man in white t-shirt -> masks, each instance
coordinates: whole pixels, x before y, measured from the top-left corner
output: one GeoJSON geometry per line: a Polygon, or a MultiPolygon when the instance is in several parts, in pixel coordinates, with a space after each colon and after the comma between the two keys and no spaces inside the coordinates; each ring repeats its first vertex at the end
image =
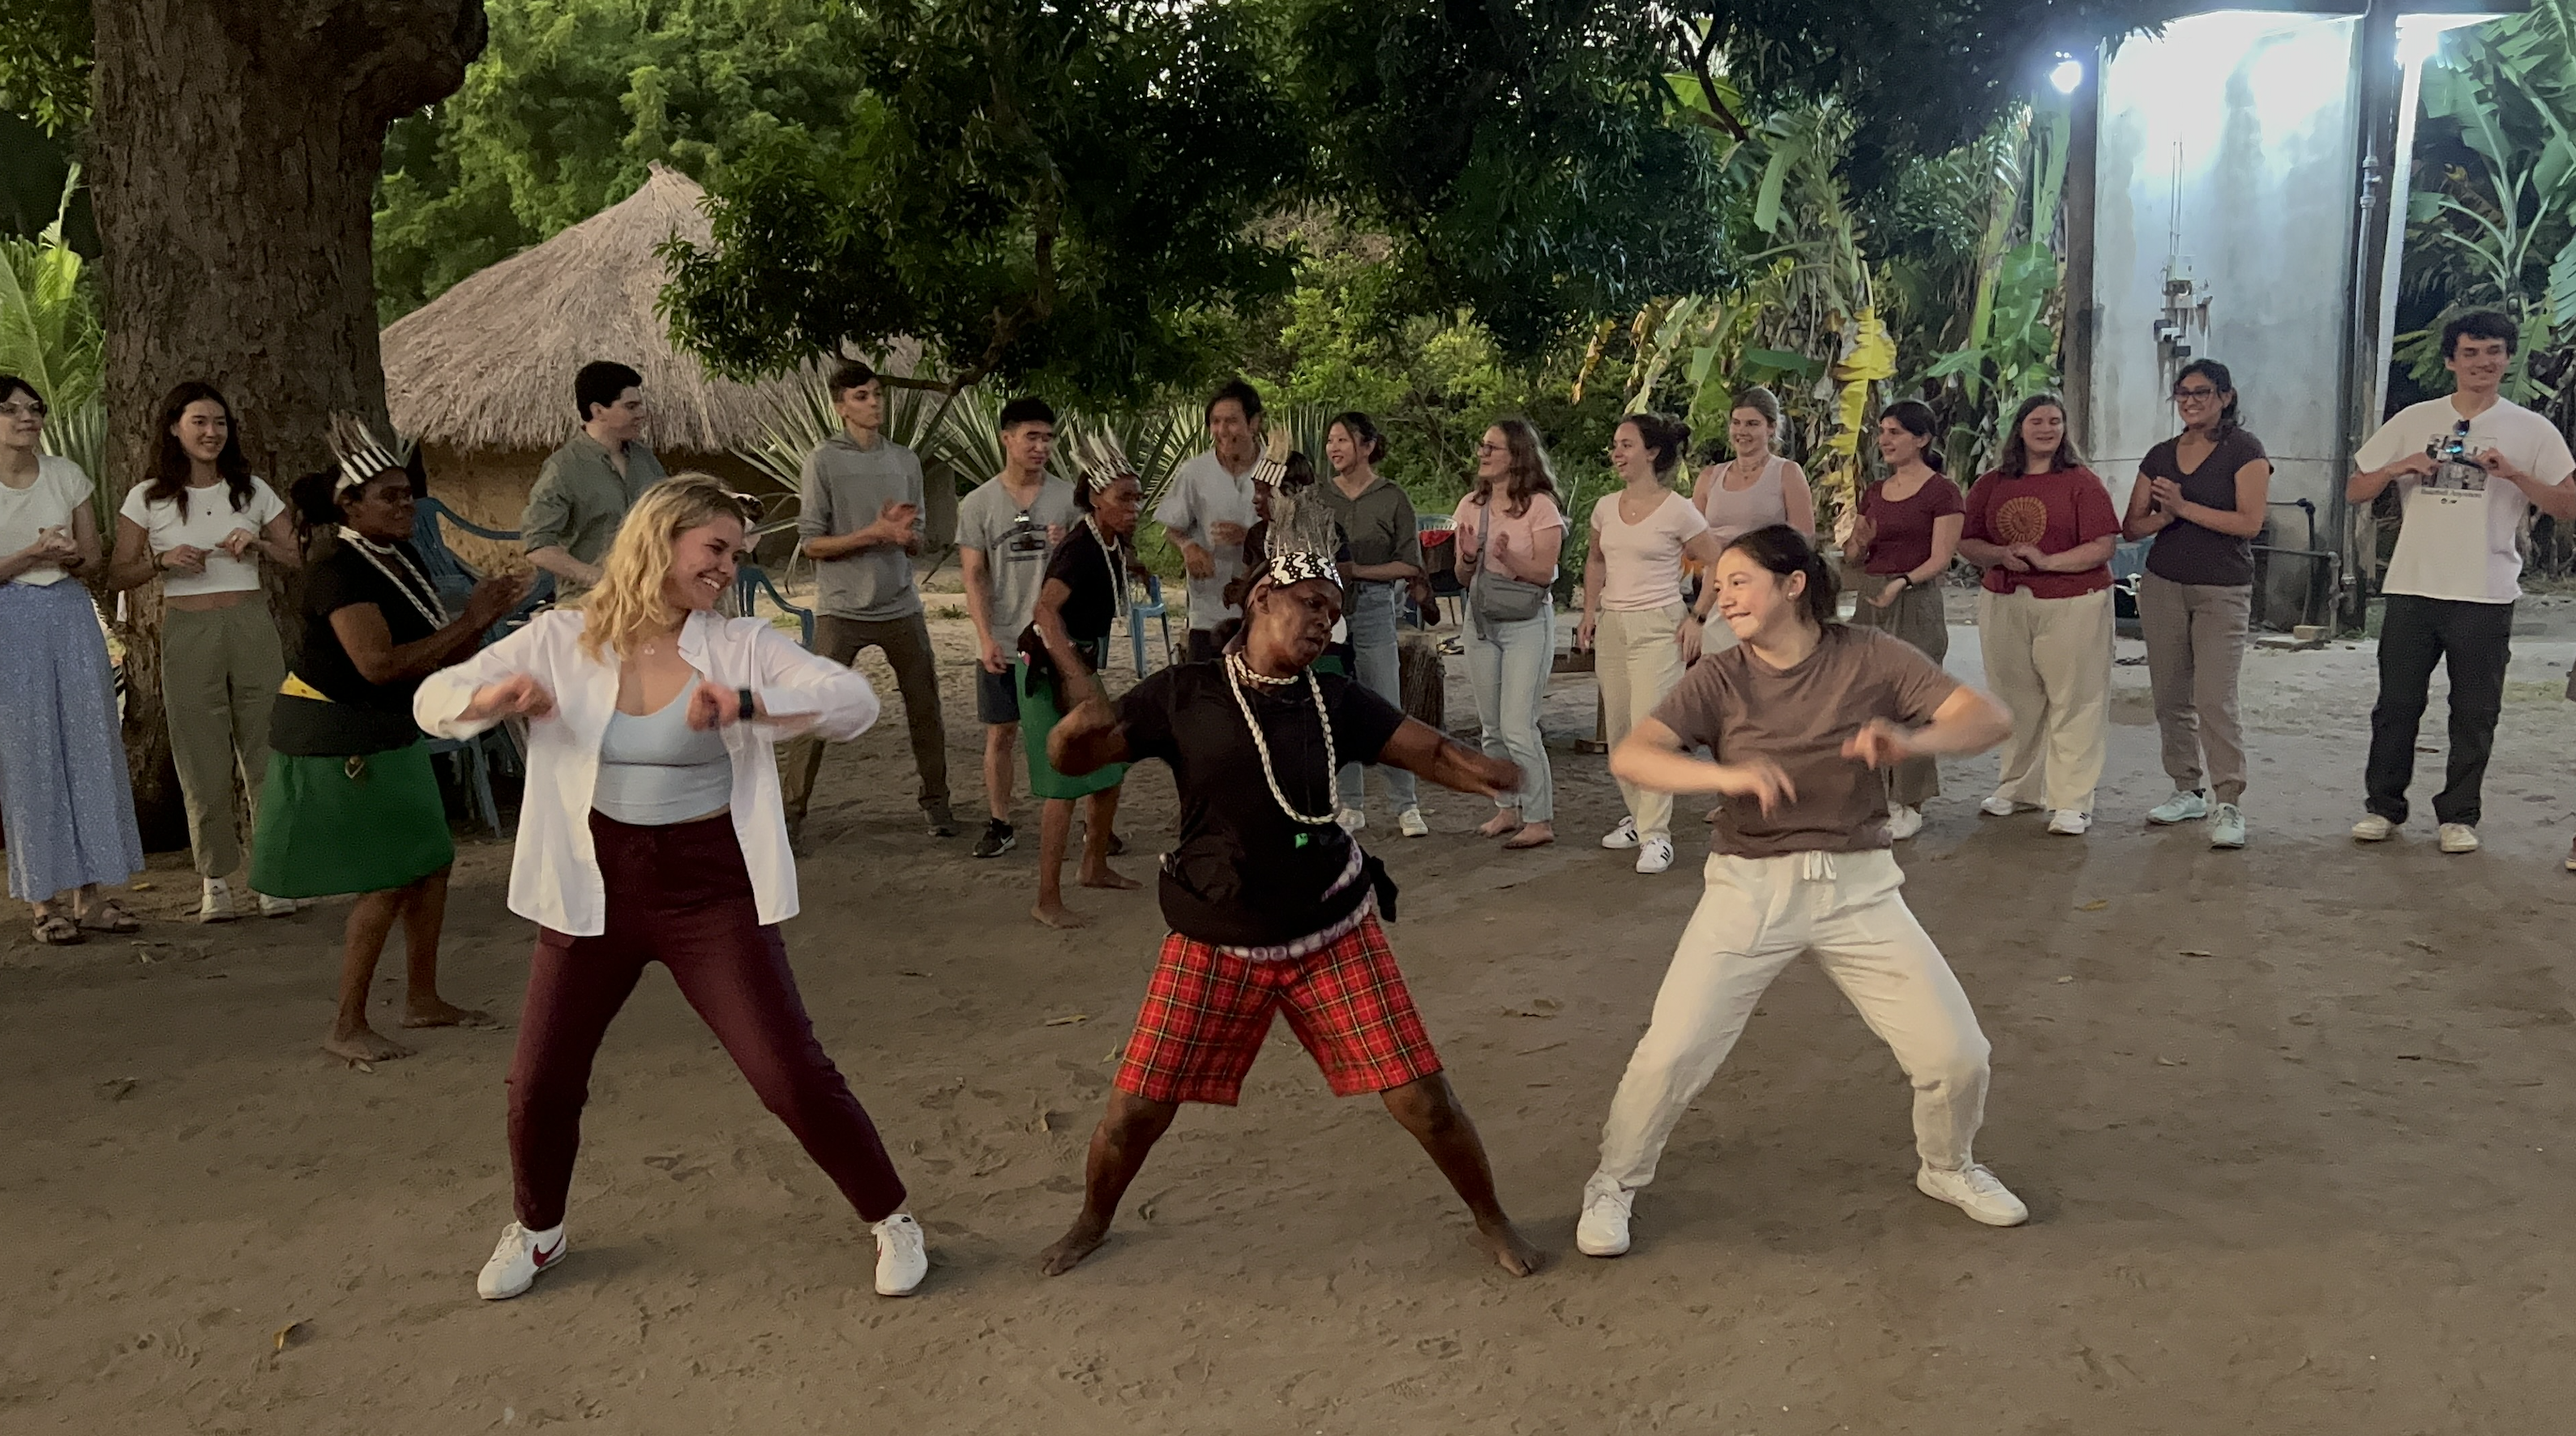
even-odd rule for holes
{"type": "Polygon", "coordinates": [[[1263,406],[1258,391],[1239,377],[1222,386],[1206,405],[1205,416],[1212,443],[1212,449],[1187,461],[1176,472],[1152,517],[1165,526],[1183,556],[1187,577],[1189,659],[1204,662],[1219,656],[1215,633],[1227,619],[1239,616],[1239,609],[1224,602],[1225,589],[1242,572],[1241,548],[1255,517],[1252,472],[1260,461],[1263,406]]]}
{"type": "Polygon", "coordinates": [[[2548,419],[2498,396],[2518,338],[2514,323],[2500,312],[2478,311],[2458,316],[2443,328],[2443,356],[2457,383],[2452,396],[2410,406],[2392,417],[2361,447],[2345,491],[2349,502],[2367,505],[2394,484],[2403,506],[2399,536],[2381,587],[2386,604],[2378,650],[2380,683],[2366,773],[2367,813],[2351,830],[2357,841],[2384,841],[2406,821],[2417,734],[2435,664],[2445,666],[2451,687],[2446,785],[2433,801],[2443,853],[2476,851],[2482,781],[2500,711],[2521,562],[2518,539],[2532,508],[2565,523],[2576,519],[2576,457],[2548,419]]]}

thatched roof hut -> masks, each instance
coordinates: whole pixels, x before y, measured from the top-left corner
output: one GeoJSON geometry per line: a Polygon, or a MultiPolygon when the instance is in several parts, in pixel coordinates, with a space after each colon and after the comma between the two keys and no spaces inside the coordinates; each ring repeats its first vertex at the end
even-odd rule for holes
{"type": "Polygon", "coordinates": [[[672,344],[655,304],[667,277],[656,247],[674,234],[705,244],[711,236],[700,185],[657,163],[643,186],[626,200],[464,280],[382,331],[381,344],[389,413],[396,430],[423,443],[437,495],[478,523],[513,529],[543,457],[573,434],[578,422],[571,389],[580,366],[601,358],[626,363],[641,372],[651,412],[648,439],[668,468],[696,467],[747,481],[752,473],[727,450],[756,441],[775,400],[795,401],[795,378],[746,384],[718,377],[672,344]]]}

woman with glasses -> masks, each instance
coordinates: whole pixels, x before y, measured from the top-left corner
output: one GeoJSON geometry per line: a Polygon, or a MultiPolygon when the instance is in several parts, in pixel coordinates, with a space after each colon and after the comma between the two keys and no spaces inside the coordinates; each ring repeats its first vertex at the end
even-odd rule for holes
{"type": "Polygon", "coordinates": [[[1551,591],[1567,525],[1558,504],[1551,465],[1536,428],[1524,419],[1508,418],[1491,425],[1480,442],[1474,486],[1455,511],[1457,577],[1467,586],[1465,647],[1487,757],[1509,757],[1523,772],[1519,789],[1497,795],[1495,815],[1477,830],[1486,837],[1503,837],[1505,849],[1528,849],[1554,842],[1551,773],[1540,732],[1538,711],[1553,664],[1555,634],[1551,591]]]}
{"type": "Polygon", "coordinates": [[[2165,768],[2176,789],[2148,814],[2149,821],[2163,826],[2204,818],[2212,848],[2242,848],[2247,833],[2240,803],[2248,776],[2236,693],[2250,619],[2253,575],[2252,542],[2265,523],[2270,466],[2262,443],[2239,423],[2238,398],[2225,365],[2201,358],[2182,368],[2172,391],[2183,432],[2153,447],[2140,463],[2121,529],[2131,541],[2154,537],[2137,595],[2165,768]]]}
{"type": "Polygon", "coordinates": [[[118,719],[113,675],[94,603],[78,576],[94,570],[100,555],[90,480],[73,461],[41,450],[47,403],[25,379],[0,372],[0,635],[0,816],[6,839],[11,893],[32,906],[34,938],[49,945],[78,944],[87,932],[132,933],[141,925],[113,899],[100,896],[100,883],[124,883],[144,867],[118,719]]]}

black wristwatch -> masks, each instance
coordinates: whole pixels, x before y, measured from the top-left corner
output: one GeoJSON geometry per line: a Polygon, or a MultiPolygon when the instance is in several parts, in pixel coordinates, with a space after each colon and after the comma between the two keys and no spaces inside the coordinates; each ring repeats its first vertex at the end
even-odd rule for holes
{"type": "Polygon", "coordinates": [[[749,722],[755,717],[756,707],[754,694],[752,689],[745,687],[737,690],[739,708],[738,716],[741,721],[749,722]]]}

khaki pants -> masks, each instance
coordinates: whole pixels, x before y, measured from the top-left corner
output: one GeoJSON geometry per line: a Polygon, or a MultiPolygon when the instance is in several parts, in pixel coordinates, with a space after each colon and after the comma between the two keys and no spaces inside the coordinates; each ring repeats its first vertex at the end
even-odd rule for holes
{"type": "MultiPolygon", "coordinates": [[[[1688,608],[1678,601],[1655,609],[1627,611],[1605,610],[1599,614],[1594,638],[1596,678],[1603,706],[1606,738],[1614,747],[1641,719],[1648,717],[1684,676],[1676,630],[1688,608]]],[[[1640,788],[1621,779],[1618,786],[1641,839],[1671,838],[1672,795],[1640,788]]]]}
{"type": "Polygon", "coordinates": [[[1719,1069],[1771,981],[1794,959],[1809,951],[1896,1057],[1913,1087],[1913,1121],[1919,1158],[1927,1166],[1952,1172],[1970,1165],[1989,1080],[1989,1045],[1955,976],[1901,898],[1902,873],[1888,850],[1847,853],[1808,852],[1762,859],[1712,855],[1705,866],[1706,886],[1657,995],[1650,1025],[1625,1071],[1603,1130],[1599,1171],[1631,1189],[1650,1184],[1673,1126],[1719,1069]]]}
{"type": "Polygon", "coordinates": [[[286,671],[281,643],[263,595],[253,594],[228,607],[206,610],[164,609],[161,680],[166,723],[183,796],[195,869],[201,877],[225,877],[242,867],[241,821],[255,815],[267,764],[269,715],[286,671]],[[250,811],[237,814],[233,798],[237,779],[250,811]]]}
{"type": "Polygon", "coordinates": [[[2138,604],[2162,745],[2163,766],[2179,792],[2202,788],[2203,758],[2214,802],[2237,803],[2245,789],[2247,769],[2237,700],[2238,680],[2250,622],[2251,587],[2180,584],[2149,572],[2141,576],[2138,604]]]}
{"type": "MultiPolygon", "coordinates": [[[[1948,643],[1945,606],[1939,579],[1926,586],[1909,586],[1884,610],[1869,602],[1890,581],[1887,577],[1864,575],[1854,581],[1859,598],[1852,621],[1855,626],[1879,628],[1907,642],[1939,664],[1946,659],[1948,643]]],[[[1918,809],[1941,792],[1937,759],[1928,756],[1906,759],[1887,775],[1890,804],[1918,809]]]]}
{"type": "Polygon", "coordinates": [[[1996,795],[2018,803],[2089,813],[2106,760],[2108,693],[2112,656],[2113,612],[2109,590],[2060,599],[2042,599],[2020,589],[2006,594],[1981,592],[1979,616],[1985,671],[1995,695],[2013,712],[2013,732],[2005,747],[1996,795]]]}
{"type": "MultiPolygon", "coordinates": [[[[869,647],[881,648],[894,672],[906,712],[909,740],[920,783],[918,802],[927,813],[946,809],[948,802],[946,742],[934,652],[923,614],[873,622],[821,614],[817,621],[815,653],[848,667],[869,647]]],[[[808,736],[793,739],[784,751],[783,807],[790,830],[802,828],[822,756],[823,740],[808,736]]]]}

